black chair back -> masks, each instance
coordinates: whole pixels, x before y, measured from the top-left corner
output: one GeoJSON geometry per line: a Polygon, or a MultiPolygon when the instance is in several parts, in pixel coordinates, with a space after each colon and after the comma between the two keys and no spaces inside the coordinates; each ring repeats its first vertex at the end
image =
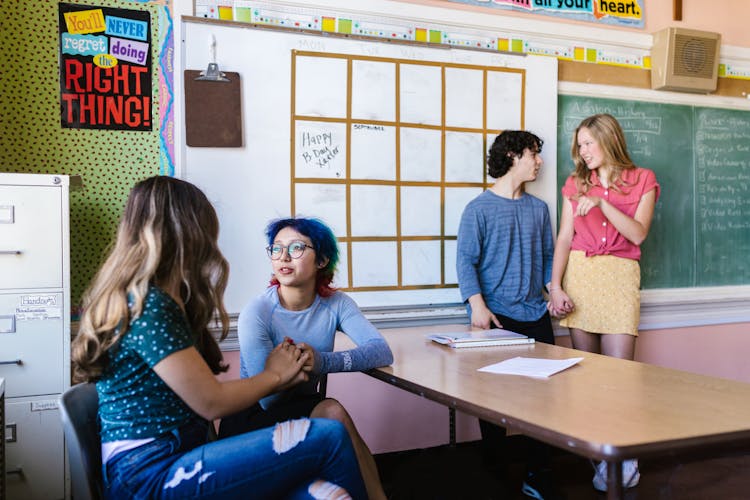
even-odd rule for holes
{"type": "Polygon", "coordinates": [[[98,396],[94,383],[84,383],[73,386],[60,397],[60,409],[69,459],[73,498],[77,500],[100,500],[103,496],[103,485],[101,473],[101,447],[98,422],[98,396]]]}

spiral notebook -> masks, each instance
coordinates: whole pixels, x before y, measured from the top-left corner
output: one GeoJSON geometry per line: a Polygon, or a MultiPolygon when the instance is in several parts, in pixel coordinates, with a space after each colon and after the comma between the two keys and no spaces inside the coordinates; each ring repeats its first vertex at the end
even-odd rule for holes
{"type": "Polygon", "coordinates": [[[435,342],[455,348],[484,347],[491,346],[501,346],[525,344],[534,344],[534,339],[518,333],[502,329],[485,330],[465,332],[455,332],[435,334],[430,334],[426,337],[435,342]]]}

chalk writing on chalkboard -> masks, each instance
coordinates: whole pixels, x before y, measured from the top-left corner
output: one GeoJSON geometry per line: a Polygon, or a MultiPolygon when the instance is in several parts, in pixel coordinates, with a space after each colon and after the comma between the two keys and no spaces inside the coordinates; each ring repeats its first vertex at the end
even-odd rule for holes
{"type": "Polygon", "coordinates": [[[582,118],[597,113],[609,113],[616,117],[623,127],[633,160],[638,165],[653,169],[662,188],[649,236],[643,246],[641,266],[643,288],[654,288],[749,284],[750,276],[750,218],[750,111],[560,95],[559,99],[558,182],[560,187],[571,170],[570,151],[573,132],[582,118]]]}
{"type": "Polygon", "coordinates": [[[695,111],[695,159],[697,194],[696,209],[697,238],[699,247],[703,249],[699,262],[699,274],[704,281],[742,279],[748,276],[748,255],[750,235],[750,113],[744,112],[702,108],[695,111]]]}

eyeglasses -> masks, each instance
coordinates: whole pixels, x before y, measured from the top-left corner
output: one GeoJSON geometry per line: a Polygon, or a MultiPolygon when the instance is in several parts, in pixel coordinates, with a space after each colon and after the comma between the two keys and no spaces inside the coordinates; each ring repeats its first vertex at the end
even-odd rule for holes
{"type": "Polygon", "coordinates": [[[278,260],[282,258],[285,249],[291,259],[299,259],[304,253],[306,248],[314,249],[315,248],[301,241],[294,241],[286,246],[279,244],[274,244],[266,247],[267,253],[272,260],[278,260]]]}

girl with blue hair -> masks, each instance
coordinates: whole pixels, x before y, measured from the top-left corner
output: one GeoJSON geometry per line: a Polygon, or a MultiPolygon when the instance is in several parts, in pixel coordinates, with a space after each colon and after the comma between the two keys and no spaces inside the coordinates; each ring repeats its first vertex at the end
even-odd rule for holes
{"type": "Polygon", "coordinates": [[[293,418],[306,417],[326,418],[342,422],[350,435],[370,500],[386,498],[379,479],[375,461],[345,408],[336,399],[328,398],[318,389],[321,377],[329,373],[366,370],[391,364],[393,359],[390,348],[380,333],[363,315],[352,298],[332,287],[332,283],[339,256],[337,242],[332,230],[319,219],[298,217],[273,220],[266,227],[267,251],[271,261],[273,273],[269,288],[245,307],[239,316],[238,331],[241,353],[241,378],[252,377],[262,371],[267,358],[279,344],[291,343],[309,355],[305,368],[309,376],[308,381],[264,398],[252,408],[222,421],[220,437],[230,436],[293,418]],[[333,352],[336,331],[341,331],[352,339],[356,348],[333,352]]]}

